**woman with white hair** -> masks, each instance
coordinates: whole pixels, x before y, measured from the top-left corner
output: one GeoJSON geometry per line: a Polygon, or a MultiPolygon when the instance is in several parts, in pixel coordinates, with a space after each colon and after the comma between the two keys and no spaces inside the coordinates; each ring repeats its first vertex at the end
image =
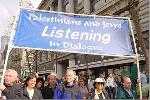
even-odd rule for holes
{"type": "Polygon", "coordinates": [[[96,78],[96,79],[93,85],[95,87],[91,89],[90,94],[90,99],[100,99],[100,100],[104,99],[108,99],[108,94],[105,90],[105,86],[104,88],[105,84],[105,81],[101,78],[96,78]]]}
{"type": "Polygon", "coordinates": [[[17,79],[18,81],[17,75],[18,77],[18,74],[15,70],[11,69],[7,69],[9,70],[6,70],[4,77],[4,84],[0,84],[0,91],[2,91],[2,96],[3,94],[6,98],[7,99],[20,99],[21,98],[21,94],[22,88],[21,84],[16,84],[17,79]]]}

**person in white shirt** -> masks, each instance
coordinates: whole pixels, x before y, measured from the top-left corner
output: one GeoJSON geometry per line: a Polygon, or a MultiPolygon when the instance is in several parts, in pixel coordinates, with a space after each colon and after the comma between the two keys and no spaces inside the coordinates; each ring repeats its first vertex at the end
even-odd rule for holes
{"type": "Polygon", "coordinates": [[[115,81],[113,75],[114,74],[109,74],[109,76],[106,81],[106,88],[108,92],[110,100],[111,99],[115,99],[115,94],[116,96],[115,92],[116,94],[115,89],[115,85],[116,87],[115,81]]]}
{"type": "Polygon", "coordinates": [[[141,79],[142,86],[147,85],[147,78],[144,70],[140,75],[141,79]]]}
{"type": "Polygon", "coordinates": [[[25,82],[25,87],[23,89],[23,94],[21,99],[37,99],[35,100],[39,99],[43,99],[41,91],[38,89],[36,89],[35,85],[36,87],[36,82],[37,76],[33,73],[34,74],[30,74],[27,78],[25,82]]]}

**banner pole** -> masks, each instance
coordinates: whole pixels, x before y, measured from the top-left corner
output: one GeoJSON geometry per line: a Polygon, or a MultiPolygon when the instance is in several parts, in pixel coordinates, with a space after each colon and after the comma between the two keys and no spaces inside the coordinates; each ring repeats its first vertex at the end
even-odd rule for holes
{"type": "MultiPolygon", "coordinates": [[[[139,56],[137,50],[135,39],[133,32],[133,30],[130,19],[128,19],[129,21],[129,25],[131,29],[131,34],[133,38],[133,44],[135,49],[136,57],[137,66],[138,74],[138,79],[140,80],[141,79],[140,74],[139,61],[139,56]]],[[[141,100],[142,98],[142,93],[141,84],[141,80],[139,83],[140,97],[141,100]]]]}
{"type": "MultiPolygon", "coordinates": [[[[19,18],[20,11],[20,7],[17,11],[17,12],[14,22],[11,32],[12,33],[10,39],[9,43],[8,44],[8,49],[6,54],[6,58],[4,62],[4,65],[2,77],[0,84],[3,84],[4,80],[4,77],[7,65],[8,61],[9,55],[13,47],[13,41],[12,43],[13,39],[13,38],[15,34],[15,30],[17,23],[17,22],[19,18]]],[[[0,91],[0,98],[1,96],[1,92],[3,91],[0,91]]]]}
{"type": "MultiPolygon", "coordinates": [[[[8,48],[5,61],[4,64],[3,72],[1,82],[0,84],[3,84],[4,80],[4,77],[7,65],[9,56],[10,51],[11,53],[12,48],[8,48]]],[[[0,98],[1,96],[1,90],[0,92],[0,98]]]]}

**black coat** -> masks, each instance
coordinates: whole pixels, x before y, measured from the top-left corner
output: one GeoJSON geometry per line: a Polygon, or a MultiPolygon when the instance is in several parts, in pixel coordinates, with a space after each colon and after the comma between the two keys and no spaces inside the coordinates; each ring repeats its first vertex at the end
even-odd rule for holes
{"type": "Polygon", "coordinates": [[[44,99],[53,99],[54,95],[54,92],[55,88],[51,88],[49,85],[45,87],[42,89],[42,94],[44,99]]]}
{"type": "Polygon", "coordinates": [[[21,99],[22,93],[22,85],[20,84],[15,84],[12,86],[6,86],[6,87],[2,92],[2,94],[6,96],[6,99],[21,99]]]}
{"type": "MultiPolygon", "coordinates": [[[[39,99],[43,99],[41,91],[37,89],[34,89],[34,93],[32,99],[37,99],[35,100],[39,99]]],[[[29,96],[28,92],[27,91],[27,87],[24,87],[23,92],[21,99],[30,99],[29,96]]]]}

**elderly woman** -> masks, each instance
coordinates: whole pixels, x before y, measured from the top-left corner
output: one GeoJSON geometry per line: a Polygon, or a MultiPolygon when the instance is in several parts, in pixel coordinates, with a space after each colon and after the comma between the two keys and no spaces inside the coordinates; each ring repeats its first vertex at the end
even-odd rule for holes
{"type": "Polygon", "coordinates": [[[25,82],[25,86],[23,90],[23,94],[22,99],[37,99],[35,100],[39,99],[42,99],[42,94],[40,90],[36,89],[35,85],[36,87],[36,80],[37,78],[35,74],[32,74],[28,76],[25,82]]]}
{"type": "Polygon", "coordinates": [[[90,99],[100,99],[100,100],[104,99],[108,99],[108,93],[104,90],[105,86],[104,88],[105,82],[102,78],[96,78],[96,79],[93,85],[94,86],[94,90],[93,87],[90,92],[90,99]]]}

